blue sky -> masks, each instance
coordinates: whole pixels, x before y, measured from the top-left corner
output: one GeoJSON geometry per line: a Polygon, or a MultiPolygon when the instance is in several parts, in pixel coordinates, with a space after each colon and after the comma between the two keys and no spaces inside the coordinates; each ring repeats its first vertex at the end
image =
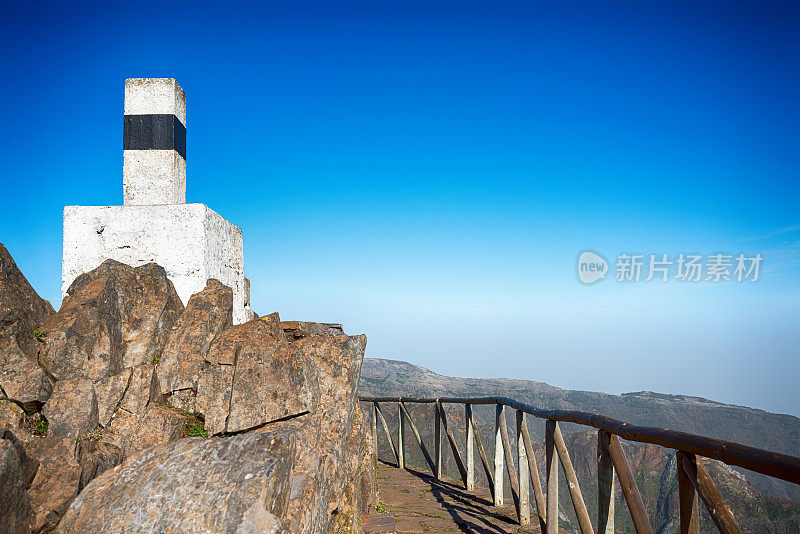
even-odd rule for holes
{"type": "Polygon", "coordinates": [[[62,206],[122,203],[122,108],[125,77],[176,77],[187,92],[188,201],[204,203],[242,228],[254,310],[261,314],[279,311],[284,319],[342,322],[348,332],[368,334],[368,355],[405,360],[454,376],[531,378],[563,387],[613,392],[646,390],[691,394],[800,416],[796,377],[800,376],[800,100],[800,4],[789,2],[457,2],[276,2],[263,5],[186,3],[56,4],[9,1],[0,8],[3,80],[2,86],[0,236],[38,292],[59,306],[62,206]],[[585,249],[597,251],[613,264],[619,253],[763,254],[761,277],[757,283],[619,283],[610,279],[585,287],[576,278],[576,258],[585,249]]]}

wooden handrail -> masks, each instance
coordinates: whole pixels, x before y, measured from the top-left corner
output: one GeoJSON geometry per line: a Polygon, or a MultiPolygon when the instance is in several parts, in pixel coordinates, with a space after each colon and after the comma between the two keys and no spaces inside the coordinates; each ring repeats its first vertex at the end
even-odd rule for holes
{"type": "Polygon", "coordinates": [[[488,397],[466,398],[452,397],[430,398],[398,397],[374,397],[360,396],[360,400],[366,402],[445,403],[480,405],[485,404],[498,404],[519,410],[539,418],[562,422],[570,422],[603,430],[629,441],[648,443],[716,460],[800,485],[800,458],[723,440],[660,428],[634,425],[604,416],[581,411],[563,410],[546,410],[504,397],[488,397]]]}
{"type": "Polygon", "coordinates": [[[699,529],[698,496],[702,499],[717,529],[724,534],[742,534],[737,521],[710,477],[699,457],[711,458],[777,478],[800,484],[800,458],[717,439],[664,429],[634,425],[587,412],[563,410],[544,410],[504,397],[456,398],[360,397],[359,401],[372,403],[372,430],[377,463],[377,417],[381,420],[390,448],[400,468],[404,468],[405,419],[411,427],[413,434],[436,478],[442,478],[442,426],[449,443],[460,474],[467,489],[474,485],[474,474],[472,440],[476,442],[495,506],[503,506],[503,481],[507,470],[518,520],[522,526],[530,523],[529,485],[532,481],[541,528],[548,534],[556,534],[559,530],[558,476],[557,467],[560,459],[582,534],[595,534],[558,422],[567,422],[598,428],[598,534],[614,531],[614,473],[618,479],[637,534],[652,534],[653,530],[633,473],[618,438],[676,449],[680,507],[680,529],[682,534],[696,534],[699,529]],[[435,411],[435,459],[431,459],[426,447],[404,403],[432,403],[435,411]],[[492,404],[496,405],[494,464],[492,471],[475,422],[471,405],[492,404]],[[546,495],[543,494],[524,414],[545,419],[546,495]],[[466,466],[464,465],[444,409],[443,403],[465,404],[466,466]],[[398,447],[394,447],[388,425],[379,406],[381,402],[398,403],[398,447]],[[505,415],[505,406],[517,410],[517,469],[514,462],[505,415]]]}

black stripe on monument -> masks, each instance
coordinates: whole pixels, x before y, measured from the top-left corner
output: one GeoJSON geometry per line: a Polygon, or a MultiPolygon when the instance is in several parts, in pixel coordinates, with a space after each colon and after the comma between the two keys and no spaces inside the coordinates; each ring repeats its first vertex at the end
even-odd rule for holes
{"type": "Polygon", "coordinates": [[[124,115],[123,150],[175,150],[186,160],[186,128],[176,116],[171,114],[150,114],[146,115],[124,115]]]}

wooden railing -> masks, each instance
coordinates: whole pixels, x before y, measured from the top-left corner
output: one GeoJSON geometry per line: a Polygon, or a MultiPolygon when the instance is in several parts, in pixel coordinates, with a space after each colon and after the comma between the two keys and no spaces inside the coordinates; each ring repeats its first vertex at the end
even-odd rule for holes
{"type": "Polygon", "coordinates": [[[681,534],[699,533],[699,496],[716,527],[721,533],[741,533],[740,527],[700,458],[710,458],[800,485],[800,458],[724,441],[676,431],[634,425],[591,413],[565,410],[545,410],[504,397],[450,398],[359,397],[372,406],[372,435],[377,456],[377,420],[381,423],[398,467],[405,469],[405,441],[408,425],[434,476],[442,477],[442,429],[450,446],[461,478],[467,490],[472,491],[475,486],[474,444],[477,448],[495,506],[504,506],[504,470],[508,473],[513,501],[520,525],[529,525],[531,520],[529,489],[532,485],[540,525],[543,532],[554,534],[558,533],[558,462],[562,466],[577,519],[582,534],[595,533],[559,425],[561,421],[598,428],[597,470],[598,474],[598,507],[597,530],[599,534],[614,533],[614,490],[616,474],[636,532],[651,534],[653,530],[634,476],[619,439],[663,446],[677,451],[680,527],[681,534]],[[435,424],[433,458],[428,450],[406,407],[406,403],[434,404],[435,424]],[[473,415],[473,405],[496,405],[494,459],[490,463],[473,415]],[[544,488],[541,482],[526,419],[527,414],[546,420],[545,439],[546,470],[544,488]],[[465,405],[466,447],[463,461],[443,407],[447,403],[465,405]],[[398,439],[395,445],[380,403],[396,403],[398,412],[398,439]],[[506,407],[516,410],[516,468],[514,462],[505,415],[506,407]]]}

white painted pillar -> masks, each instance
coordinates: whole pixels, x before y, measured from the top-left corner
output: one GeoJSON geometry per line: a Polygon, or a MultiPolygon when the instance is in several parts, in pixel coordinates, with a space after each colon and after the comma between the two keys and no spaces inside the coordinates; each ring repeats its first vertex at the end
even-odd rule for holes
{"type": "Polygon", "coordinates": [[[123,142],[123,196],[125,205],[149,205],[186,204],[186,104],[185,93],[174,78],[132,78],[125,81],[125,91],[123,142]]]}

